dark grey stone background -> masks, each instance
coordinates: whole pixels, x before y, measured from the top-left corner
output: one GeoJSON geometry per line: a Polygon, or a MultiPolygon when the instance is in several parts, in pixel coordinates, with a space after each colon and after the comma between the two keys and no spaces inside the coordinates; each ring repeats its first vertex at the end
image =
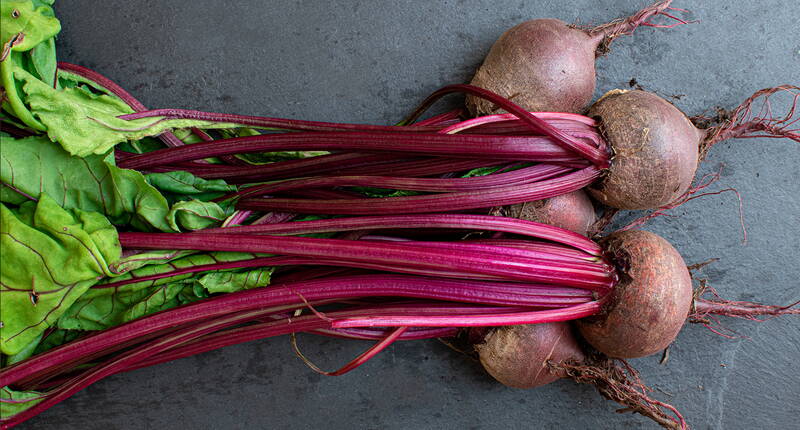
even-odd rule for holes
{"type": "MultiPolygon", "coordinates": [[[[551,17],[596,24],[634,12],[648,0],[512,1],[171,1],[62,1],[55,4],[64,28],[58,42],[60,59],[90,66],[120,83],[150,107],[178,107],[334,121],[389,123],[398,120],[433,89],[445,84],[466,82],[494,40],[507,28],[528,18],[551,17]]],[[[27,423],[23,428],[102,429],[208,428],[653,428],[652,423],[636,415],[614,413],[615,405],[599,397],[593,388],[563,381],[529,391],[508,389],[494,382],[477,365],[434,340],[396,344],[359,370],[342,377],[319,377],[294,356],[286,336],[235,347],[105,379],[27,423]]],[[[734,187],[742,194],[749,241],[743,246],[736,198],[730,193],[693,201],[646,226],[671,241],[690,264],[719,257],[704,273],[725,297],[782,304],[800,299],[798,262],[800,234],[800,147],[787,141],[757,139],[726,142],[714,148],[699,174],[715,171],[724,165],[722,178],[711,190],[734,187]]],[[[783,83],[800,84],[800,9],[795,1],[724,2],[676,0],[675,6],[692,10],[677,15],[700,22],[670,30],[640,29],[635,36],[617,40],[610,55],[598,61],[598,95],[636,79],[645,88],[669,96],[685,112],[696,115],[713,106],[734,106],[758,89],[783,83]]],[[[678,406],[695,429],[796,428],[800,407],[800,317],[759,323],[737,320],[724,322],[743,337],[729,341],[698,326],[684,328],[664,366],[656,356],[633,361],[658,398],[678,406]]],[[[334,368],[361,352],[366,344],[303,335],[300,340],[304,352],[324,368],[334,368]]]]}

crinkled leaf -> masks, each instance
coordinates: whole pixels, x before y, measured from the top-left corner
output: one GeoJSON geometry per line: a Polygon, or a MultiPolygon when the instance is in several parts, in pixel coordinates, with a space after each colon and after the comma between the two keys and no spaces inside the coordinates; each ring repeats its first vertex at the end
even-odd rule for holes
{"type": "MultiPolygon", "coordinates": [[[[63,329],[98,330],[110,327],[162,310],[167,309],[207,297],[209,293],[229,292],[267,285],[272,268],[259,268],[246,270],[187,273],[153,280],[148,280],[112,287],[102,287],[102,284],[90,289],[66,311],[58,322],[58,327],[63,329]]],[[[172,261],[168,264],[145,266],[109,281],[115,282],[172,272],[182,269],[195,266],[254,258],[254,254],[220,252],[214,253],[192,255],[172,261]]]]}
{"type": "Polygon", "coordinates": [[[17,80],[24,82],[23,88],[30,110],[46,128],[48,137],[61,145],[71,154],[82,157],[92,154],[103,154],[117,144],[125,141],[138,140],[148,136],[157,135],[168,129],[193,127],[212,128],[232,127],[235,125],[193,120],[165,120],[157,118],[145,118],[137,120],[124,120],[116,117],[134,112],[126,103],[115,97],[95,94],[77,87],[58,90],[50,87],[20,67],[14,67],[13,74],[17,80]]]}
{"type": "Polygon", "coordinates": [[[116,225],[128,225],[138,230],[180,231],[180,227],[191,230],[218,224],[225,218],[225,210],[216,203],[186,203],[170,206],[166,198],[137,171],[115,167],[112,156],[105,157],[93,155],[82,158],[69,155],[66,151],[41,136],[34,136],[21,139],[0,136],[0,201],[13,204],[19,204],[26,200],[35,199],[42,193],[48,194],[64,208],[75,208],[103,213],[116,225]]]}
{"type": "Polygon", "coordinates": [[[33,48],[30,52],[30,58],[32,66],[36,73],[43,82],[52,87],[55,85],[57,64],[55,42],[55,38],[50,38],[33,48]]]}
{"type": "MultiPolygon", "coordinates": [[[[1,47],[9,46],[11,51],[0,64],[0,78],[5,95],[2,107],[26,125],[36,130],[44,130],[44,126],[34,118],[26,103],[22,88],[22,83],[15,79],[14,73],[16,69],[23,70],[23,64],[32,71],[36,71],[27,52],[44,42],[52,39],[60,30],[60,23],[54,16],[52,8],[40,2],[33,2],[29,0],[5,0],[0,3],[0,43],[1,47]],[[15,43],[11,45],[11,40],[15,38],[15,43]]],[[[48,84],[39,81],[43,86],[48,84]]]]}
{"type": "Polygon", "coordinates": [[[270,281],[270,277],[274,269],[270,267],[266,267],[242,272],[232,272],[228,271],[224,272],[214,272],[206,273],[198,279],[198,283],[204,287],[210,293],[226,293],[259,287],[268,285],[270,281]]]}
{"type": "Polygon", "coordinates": [[[120,257],[121,250],[116,230],[102,214],[75,209],[66,211],[44,193],[37,203],[29,202],[22,205],[17,212],[0,203],[0,296],[0,317],[2,321],[0,328],[0,349],[4,354],[11,355],[18,353],[35,339],[84,293],[101,278],[112,275],[107,266],[120,257]]]}
{"type": "Polygon", "coordinates": [[[352,187],[351,189],[368,197],[379,198],[409,196],[424,194],[422,192],[409,190],[403,190],[387,189],[371,187],[352,187]]]}
{"type": "Polygon", "coordinates": [[[191,231],[218,226],[226,219],[228,215],[223,207],[216,203],[212,202],[205,202],[193,199],[188,201],[181,201],[174,204],[171,208],[167,215],[168,222],[174,230],[179,231],[182,229],[191,231]]]}
{"type": "Polygon", "coordinates": [[[323,151],[283,151],[281,152],[249,153],[245,154],[237,154],[236,157],[249,163],[249,164],[260,165],[267,164],[279,161],[291,160],[312,157],[329,154],[331,152],[323,151]]]}
{"type": "Polygon", "coordinates": [[[37,355],[48,350],[67,343],[79,338],[87,334],[87,332],[76,330],[65,330],[57,328],[49,332],[38,345],[35,351],[34,355],[37,355]]]}
{"type": "Polygon", "coordinates": [[[119,98],[106,88],[100,85],[96,82],[83,76],[71,72],[63,69],[57,69],[57,89],[70,88],[78,88],[91,94],[98,95],[107,95],[114,98],[119,99],[119,98]]]}
{"type": "MultiPolygon", "coordinates": [[[[49,195],[65,208],[75,208],[103,213],[116,225],[130,225],[139,230],[157,229],[163,231],[174,231],[166,219],[170,209],[166,199],[154,188],[147,183],[143,175],[136,171],[119,168],[105,161],[102,156],[90,156],[83,158],[71,156],[61,148],[40,135],[22,139],[0,138],[0,179],[4,185],[35,199],[43,192],[49,195]]],[[[10,192],[4,190],[0,197],[5,202],[17,203],[10,192]]]]}
{"type": "Polygon", "coordinates": [[[54,37],[60,30],[60,23],[54,16],[53,10],[47,2],[26,0],[3,0],[0,4],[0,43],[4,45],[21,32],[25,36],[11,48],[19,52],[28,51],[43,42],[54,37]]]}
{"type": "Polygon", "coordinates": [[[17,353],[6,357],[4,365],[9,366],[18,362],[20,362],[32,356],[37,348],[41,341],[44,336],[44,331],[38,335],[38,336],[25,346],[17,353]]]}
{"type": "Polygon", "coordinates": [[[76,330],[100,330],[118,325],[149,314],[180,305],[177,295],[186,287],[193,292],[191,284],[177,282],[151,287],[132,290],[128,289],[111,294],[103,294],[91,289],[65,313],[58,321],[58,326],[63,329],[76,330]]]}
{"type": "Polygon", "coordinates": [[[218,252],[191,254],[182,251],[159,251],[163,254],[137,254],[137,258],[128,260],[130,266],[110,264],[110,268],[120,270],[116,273],[124,273],[119,276],[101,281],[93,290],[104,290],[106,294],[112,294],[116,291],[127,289],[136,289],[180,281],[196,275],[197,274],[180,275],[158,279],[128,284],[115,288],[102,288],[104,283],[124,281],[177,271],[182,269],[219,263],[238,261],[256,258],[258,254],[231,252],[218,252]],[[134,266],[144,259],[148,265],[134,266]]]}
{"type": "Polygon", "coordinates": [[[172,260],[178,259],[197,252],[198,251],[180,250],[149,250],[129,254],[123,253],[122,257],[114,263],[109,264],[109,269],[112,273],[121,274],[149,265],[160,265],[165,264],[172,260]]]}
{"type": "Polygon", "coordinates": [[[44,394],[36,391],[17,391],[13,390],[8,387],[2,387],[0,390],[0,417],[7,419],[32,407],[44,399],[44,394]]]}
{"type": "Polygon", "coordinates": [[[228,184],[222,179],[207,180],[193,175],[184,171],[172,171],[174,172],[154,173],[146,174],[145,177],[149,183],[155,187],[170,200],[185,200],[190,197],[195,198],[199,200],[206,201],[219,197],[228,193],[236,191],[236,187],[228,184]]]}

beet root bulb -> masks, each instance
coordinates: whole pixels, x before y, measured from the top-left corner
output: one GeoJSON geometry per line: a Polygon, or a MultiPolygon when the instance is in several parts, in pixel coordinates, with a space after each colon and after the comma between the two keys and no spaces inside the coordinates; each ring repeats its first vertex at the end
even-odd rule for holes
{"type": "Polygon", "coordinates": [[[530,221],[551,225],[569,230],[585,236],[596,221],[595,209],[588,195],[581,190],[542,200],[509,206],[508,212],[510,216],[530,221]]]}
{"type": "Polygon", "coordinates": [[[576,362],[583,362],[584,355],[577,342],[568,323],[560,322],[558,323],[548,323],[498,327],[487,333],[483,342],[475,346],[483,367],[497,380],[507,386],[517,388],[531,388],[544,385],[566,376],[565,372],[553,370],[549,363],[576,362]]]}
{"type": "MultiPolygon", "coordinates": [[[[618,36],[631,33],[639,26],[649,24],[649,20],[658,14],[678,19],[664,13],[672,0],[666,0],[653,4],[630,17],[592,28],[578,28],[556,19],[539,19],[523,22],[508,30],[494,43],[482,64],[472,79],[471,84],[491,91],[509,99],[529,111],[580,112],[590,103],[595,87],[595,59],[606,52],[611,41],[618,36]]],[[[466,106],[474,116],[498,113],[500,109],[492,103],[476,97],[467,96],[466,106]]]]}
{"type": "Polygon", "coordinates": [[[613,150],[611,165],[603,179],[588,189],[592,196],[605,205],[621,209],[634,210],[660,207],[672,202],[686,192],[690,187],[698,166],[698,146],[705,134],[695,126],[679,109],[653,93],[637,90],[629,91],[615,90],[606,94],[590,108],[589,115],[599,120],[602,133],[613,150]]]}
{"type": "MultiPolygon", "coordinates": [[[[471,84],[494,92],[511,100],[529,111],[548,111],[579,112],[590,102],[595,86],[595,52],[600,40],[555,19],[539,19],[521,23],[505,32],[491,48],[483,64],[474,75],[471,84]]],[[[492,103],[476,97],[467,97],[467,108],[476,116],[498,113],[498,108],[492,103]]]]}
{"type": "Polygon", "coordinates": [[[599,314],[576,322],[581,335],[591,346],[610,357],[621,358],[632,358],[646,356],[663,350],[676,338],[690,311],[693,295],[691,277],[682,257],[666,240],[652,233],[638,230],[613,233],[601,242],[606,250],[608,257],[617,267],[620,277],[619,281],[607,298],[602,310],[599,314]]]}

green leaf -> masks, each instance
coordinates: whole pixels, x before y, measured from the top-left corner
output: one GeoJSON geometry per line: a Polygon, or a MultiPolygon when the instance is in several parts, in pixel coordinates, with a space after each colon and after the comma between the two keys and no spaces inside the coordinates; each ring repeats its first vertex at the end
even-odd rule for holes
{"type": "Polygon", "coordinates": [[[183,171],[172,171],[174,172],[154,173],[145,174],[146,181],[155,187],[170,200],[185,200],[190,196],[200,200],[207,201],[224,195],[228,193],[236,191],[236,186],[228,185],[223,179],[208,180],[194,176],[190,173],[183,171]]]}
{"type": "Polygon", "coordinates": [[[393,197],[408,196],[419,195],[424,193],[418,191],[404,190],[387,189],[371,187],[351,187],[352,190],[360,193],[368,197],[379,198],[393,197]]]}
{"type": "Polygon", "coordinates": [[[141,139],[148,136],[153,136],[174,128],[187,128],[191,127],[214,128],[234,127],[236,125],[195,120],[163,120],[163,118],[146,118],[130,121],[117,118],[118,116],[134,112],[127,104],[118,98],[104,94],[100,95],[81,89],[81,87],[54,89],[20,67],[14,65],[13,70],[14,79],[24,82],[23,88],[30,110],[46,128],[47,134],[52,141],[57,142],[70,154],[83,157],[92,154],[104,154],[118,143],[141,139]]]}
{"type": "Polygon", "coordinates": [[[136,261],[132,261],[130,266],[112,264],[109,268],[118,269],[120,273],[125,273],[110,279],[104,280],[92,290],[104,290],[108,294],[112,294],[116,291],[149,287],[183,280],[193,276],[200,276],[196,274],[186,274],[163,278],[156,280],[142,281],[121,286],[114,289],[102,288],[103,284],[110,282],[118,282],[172,272],[192,267],[220,263],[238,261],[256,258],[259,254],[228,252],[216,252],[185,255],[186,251],[159,251],[162,256],[150,255],[156,253],[142,253],[128,258],[136,258],[136,261]],[[142,258],[146,259],[151,256],[153,260],[147,261],[148,265],[135,266],[134,264],[141,264],[142,258]],[[174,254],[166,254],[170,252],[174,254]]]}
{"type": "Polygon", "coordinates": [[[42,332],[32,341],[26,345],[17,353],[6,357],[5,366],[9,366],[18,362],[20,362],[32,356],[40,343],[44,335],[44,332],[42,332]]]}
{"type": "Polygon", "coordinates": [[[112,273],[121,274],[149,265],[158,265],[165,264],[173,260],[178,259],[197,252],[198,251],[178,250],[150,250],[127,255],[123,255],[120,259],[113,263],[109,264],[109,268],[112,273]]]}
{"type": "Polygon", "coordinates": [[[212,202],[205,202],[193,199],[188,201],[181,201],[174,204],[168,213],[167,218],[172,228],[179,232],[181,229],[193,231],[218,226],[226,219],[228,215],[223,207],[216,203],[212,202]]]}
{"type": "Polygon", "coordinates": [[[4,45],[20,33],[25,36],[10,48],[18,52],[28,51],[43,42],[54,37],[60,30],[60,23],[54,16],[52,8],[44,2],[34,2],[30,0],[3,0],[0,4],[0,43],[4,45]]]}
{"type": "Polygon", "coordinates": [[[7,419],[34,406],[45,398],[43,393],[32,391],[17,391],[13,390],[8,387],[2,387],[0,390],[0,417],[7,419]]]}
{"type": "Polygon", "coordinates": [[[67,343],[79,338],[87,334],[86,332],[75,330],[65,330],[56,328],[48,333],[46,337],[39,343],[33,355],[37,355],[48,350],[67,343]]]}
{"type": "Polygon", "coordinates": [[[36,73],[44,83],[52,87],[55,85],[57,64],[55,43],[55,39],[51,38],[39,44],[30,51],[30,59],[36,73]]]}
{"type": "Polygon", "coordinates": [[[118,150],[140,154],[156,150],[165,148],[165,145],[159,140],[153,137],[146,137],[139,140],[120,143],[116,148],[118,150]]]}
{"type": "Polygon", "coordinates": [[[100,330],[118,325],[146,315],[176,306],[181,304],[176,298],[181,291],[188,286],[191,290],[191,285],[179,282],[146,288],[134,289],[127,289],[110,294],[104,294],[103,290],[90,289],[84,296],[65,312],[58,322],[59,328],[73,330],[100,330]]]}
{"type": "Polygon", "coordinates": [[[237,154],[236,157],[249,163],[249,164],[260,165],[267,164],[279,161],[291,160],[312,157],[329,154],[331,153],[327,151],[283,151],[281,152],[249,153],[247,154],[237,154]]]}
{"type": "MultiPolygon", "coordinates": [[[[114,225],[126,225],[138,230],[155,230],[174,232],[183,228],[191,230],[220,224],[225,217],[225,209],[214,203],[194,202],[178,203],[171,207],[165,197],[154,187],[149,184],[144,175],[134,170],[122,169],[113,165],[113,156],[92,155],[82,158],[69,155],[66,151],[41,136],[36,136],[19,139],[0,136],[0,201],[12,204],[20,204],[26,200],[35,199],[42,193],[48,194],[66,209],[74,208],[103,213],[114,225]]],[[[190,177],[184,180],[191,182],[190,177]]]]}
{"type": "Polygon", "coordinates": [[[463,178],[475,177],[484,176],[491,174],[499,170],[503,166],[492,166],[488,167],[482,167],[471,170],[461,176],[463,178]]]}
{"type": "Polygon", "coordinates": [[[502,169],[504,172],[508,172],[531,166],[531,163],[520,163],[512,167],[506,166],[494,166],[484,167],[473,169],[462,175],[459,177],[465,178],[472,177],[485,176],[496,172],[502,169]]]}
{"type": "Polygon", "coordinates": [[[19,198],[13,195],[26,195],[36,199],[42,193],[48,194],[66,209],[76,208],[103,213],[116,225],[132,224],[136,229],[145,230],[152,228],[163,231],[174,231],[166,219],[170,209],[166,199],[154,188],[147,183],[143,175],[136,171],[118,168],[106,162],[102,156],[74,157],[42,136],[35,136],[22,139],[0,137],[0,180],[4,186],[0,191],[0,199],[5,202],[19,204],[19,198]]]}
{"type": "MultiPolygon", "coordinates": [[[[207,297],[209,293],[230,292],[268,285],[272,268],[268,268],[244,269],[225,271],[187,273],[153,280],[148,280],[112,287],[103,287],[102,284],[90,289],[65,312],[58,322],[58,327],[62,329],[99,330],[114,326],[143,316],[155,312],[195,301],[207,297]]],[[[223,252],[192,255],[173,260],[168,264],[145,266],[109,281],[114,282],[173,272],[185,268],[202,265],[255,258],[254,254],[223,252]]]]}
{"type": "Polygon", "coordinates": [[[98,95],[107,95],[114,98],[120,99],[110,91],[94,81],[82,76],[62,69],[57,69],[57,89],[70,88],[78,88],[91,94],[98,95]]]}
{"type": "Polygon", "coordinates": [[[44,193],[37,203],[29,202],[22,205],[18,211],[13,211],[0,203],[0,293],[3,297],[0,301],[0,351],[8,355],[17,354],[33,341],[85,292],[101,278],[112,275],[107,264],[119,259],[121,251],[116,230],[103,215],[76,209],[66,211],[44,193]]]}
{"type": "MultiPolygon", "coordinates": [[[[0,47],[10,47],[10,51],[0,64],[0,77],[5,95],[2,107],[26,125],[36,130],[44,130],[44,126],[35,119],[23,100],[23,95],[20,91],[20,83],[14,78],[14,70],[21,69],[21,63],[29,62],[27,56],[22,54],[42,43],[52,39],[60,30],[60,23],[54,16],[52,8],[41,2],[33,2],[29,0],[5,0],[0,3],[0,47]]],[[[44,86],[48,85],[40,81],[44,86]]]]}
{"type": "Polygon", "coordinates": [[[270,277],[275,268],[266,267],[242,272],[214,272],[206,273],[198,279],[198,283],[204,287],[210,293],[226,293],[259,287],[268,285],[270,281],[270,277]]]}

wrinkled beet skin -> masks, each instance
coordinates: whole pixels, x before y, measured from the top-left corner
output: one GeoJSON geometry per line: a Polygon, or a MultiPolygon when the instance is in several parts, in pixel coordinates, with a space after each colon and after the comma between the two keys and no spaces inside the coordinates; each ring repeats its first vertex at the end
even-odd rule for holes
{"type": "Polygon", "coordinates": [[[639,90],[629,91],[616,90],[607,94],[590,108],[588,115],[600,120],[600,129],[613,151],[611,166],[603,179],[588,189],[593,197],[605,205],[626,210],[651,209],[663,206],[674,201],[688,190],[693,180],[698,163],[698,147],[703,135],[679,109],[655,94],[639,90]]]}
{"type": "Polygon", "coordinates": [[[482,365],[495,379],[507,386],[517,388],[531,388],[549,383],[566,376],[563,372],[555,372],[547,366],[548,361],[559,363],[572,360],[582,362],[585,358],[568,322],[550,323],[498,327],[487,334],[484,343],[476,345],[482,365]]]}
{"type": "MultiPolygon", "coordinates": [[[[586,32],[572,28],[562,21],[554,19],[539,19],[524,22],[506,31],[494,44],[470,84],[495,92],[511,100],[529,111],[545,111],[581,113],[590,102],[595,88],[595,54],[600,38],[592,38],[586,32]]],[[[467,96],[466,105],[472,114],[477,116],[502,112],[491,103],[477,97],[467,96]]]]}
{"type": "Polygon", "coordinates": [[[569,230],[585,236],[596,220],[596,214],[591,200],[583,190],[573,192],[543,200],[514,205],[509,208],[509,215],[522,219],[551,225],[569,230]]]}
{"type": "Polygon", "coordinates": [[[631,230],[612,234],[601,242],[611,259],[617,265],[620,281],[614,288],[612,295],[600,314],[577,321],[577,326],[581,334],[590,345],[609,356],[619,358],[632,358],[646,356],[663,350],[674,340],[684,323],[690,310],[693,292],[690,275],[681,256],[666,240],[652,233],[639,230],[631,230]]]}

